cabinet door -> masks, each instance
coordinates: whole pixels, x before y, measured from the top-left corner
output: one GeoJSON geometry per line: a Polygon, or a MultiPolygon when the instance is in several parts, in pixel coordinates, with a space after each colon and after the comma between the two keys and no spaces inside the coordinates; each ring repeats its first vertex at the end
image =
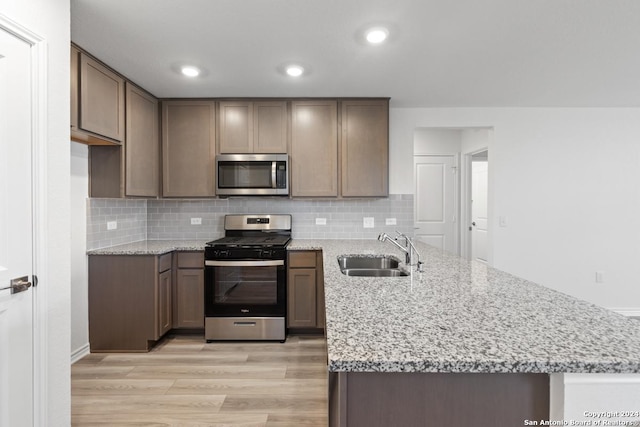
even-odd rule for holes
{"type": "Polygon", "coordinates": [[[253,152],[253,104],[250,102],[219,102],[219,132],[220,136],[219,143],[219,149],[220,153],[249,153],[253,152]]]}
{"type": "Polygon", "coordinates": [[[345,197],[388,197],[388,100],[369,100],[355,101],[342,101],[341,106],[342,119],[341,124],[342,131],[341,148],[341,195],[345,197]]]}
{"type": "Polygon", "coordinates": [[[80,111],[79,128],[111,139],[120,142],[124,142],[125,128],[124,99],[125,95],[124,80],[116,74],[96,61],[81,52],[80,57],[80,111]]]}
{"type": "Polygon", "coordinates": [[[316,270],[309,268],[289,269],[288,282],[288,310],[287,321],[288,327],[316,327],[316,270]]]}
{"type": "Polygon", "coordinates": [[[126,87],[126,142],[125,147],[126,163],[125,167],[126,173],[126,196],[138,196],[157,197],[159,192],[160,144],[158,136],[158,101],[152,96],[140,89],[127,82],[126,87]]]}
{"type": "Polygon", "coordinates": [[[108,256],[93,255],[88,257],[88,283],[89,339],[92,352],[111,351],[148,351],[149,341],[157,340],[159,329],[158,311],[159,303],[159,287],[157,263],[157,257],[151,256],[107,255],[108,256]]]}
{"type": "Polygon", "coordinates": [[[287,111],[286,102],[282,101],[266,102],[255,102],[253,110],[254,123],[253,128],[253,153],[287,153],[287,111]]]}
{"type": "Polygon", "coordinates": [[[171,329],[172,325],[171,285],[172,283],[171,279],[172,273],[171,269],[159,274],[158,285],[158,310],[157,327],[158,327],[156,340],[158,339],[171,329]]]}
{"type": "Polygon", "coordinates": [[[76,130],[78,127],[78,93],[79,77],[78,79],[79,71],[79,50],[72,46],[70,54],[70,121],[71,129],[76,130]]]}
{"type": "Polygon", "coordinates": [[[337,101],[320,100],[318,101],[292,101],[292,124],[291,163],[292,175],[291,180],[292,196],[296,197],[304,196],[317,197],[338,195],[337,176],[337,101]]]}
{"type": "Polygon", "coordinates": [[[215,195],[214,175],[215,147],[215,104],[211,101],[169,101],[163,103],[163,133],[162,137],[163,145],[163,197],[206,197],[215,195]]]}
{"type": "Polygon", "coordinates": [[[204,328],[204,269],[179,269],[177,274],[175,314],[174,327],[179,328],[204,328]]]}

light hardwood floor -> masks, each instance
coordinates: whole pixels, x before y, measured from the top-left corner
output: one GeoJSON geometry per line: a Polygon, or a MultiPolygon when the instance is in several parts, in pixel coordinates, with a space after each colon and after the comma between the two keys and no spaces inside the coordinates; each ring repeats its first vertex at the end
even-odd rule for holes
{"type": "Polygon", "coordinates": [[[204,426],[327,427],[327,382],[326,349],[324,338],[320,336],[289,336],[286,342],[223,342],[205,343],[201,336],[175,335],[164,339],[150,353],[109,353],[91,354],[72,365],[72,426],[204,426]]]}

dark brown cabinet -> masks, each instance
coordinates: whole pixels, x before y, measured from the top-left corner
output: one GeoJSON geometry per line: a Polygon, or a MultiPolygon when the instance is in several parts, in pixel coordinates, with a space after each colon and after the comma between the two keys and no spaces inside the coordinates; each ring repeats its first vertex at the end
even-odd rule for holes
{"type": "Polygon", "coordinates": [[[71,47],[71,139],[83,143],[100,145],[119,144],[125,141],[125,96],[124,79],[118,74],[90,56],[76,48],[71,47]]]}
{"type": "Polygon", "coordinates": [[[89,255],[89,339],[91,352],[136,351],[146,351],[171,328],[172,322],[172,253],[158,256],[106,255],[89,255]]]}
{"type": "Polygon", "coordinates": [[[126,133],[125,156],[125,196],[154,197],[159,196],[160,178],[160,165],[161,155],[160,151],[158,105],[157,99],[148,93],[127,81],[126,86],[126,133]]]}
{"type": "Polygon", "coordinates": [[[215,176],[214,172],[215,150],[215,101],[164,101],[162,105],[162,141],[163,163],[163,197],[210,197],[215,195],[215,176]]]}
{"type": "Polygon", "coordinates": [[[287,153],[287,110],[285,101],[220,101],[219,106],[219,133],[218,148],[220,153],[287,153]]]}
{"type": "Polygon", "coordinates": [[[127,108],[126,119],[126,141],[121,145],[91,145],[89,152],[90,197],[120,198],[125,197],[157,197],[159,193],[160,159],[160,143],[158,133],[158,100],[141,89],[126,81],[126,104],[127,108]]]}
{"type": "Polygon", "coordinates": [[[173,328],[178,329],[199,329],[204,328],[204,253],[201,251],[197,252],[176,252],[177,262],[176,282],[174,287],[173,328]]]}
{"type": "Polygon", "coordinates": [[[291,196],[296,197],[338,197],[338,166],[337,101],[329,100],[306,100],[304,101],[292,101],[291,108],[292,113],[291,122],[291,196]]]}
{"type": "Polygon", "coordinates": [[[341,197],[388,197],[388,100],[374,100],[346,100],[341,102],[341,175],[341,197]]]}
{"type": "Polygon", "coordinates": [[[112,70],[75,46],[71,46],[71,83],[70,87],[71,107],[71,140],[90,145],[89,156],[89,197],[119,198],[127,196],[140,197],[155,197],[159,195],[160,181],[160,150],[158,114],[158,101],[153,96],[129,82],[112,70]]]}
{"type": "Polygon", "coordinates": [[[315,329],[324,328],[324,287],[321,251],[289,251],[288,258],[287,297],[288,301],[287,320],[287,328],[315,329]]]}

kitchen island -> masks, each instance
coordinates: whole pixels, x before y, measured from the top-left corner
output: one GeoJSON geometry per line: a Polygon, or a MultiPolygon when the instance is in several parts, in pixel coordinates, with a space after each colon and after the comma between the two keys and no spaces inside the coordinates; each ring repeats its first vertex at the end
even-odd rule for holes
{"type": "MultiPolygon", "coordinates": [[[[330,426],[443,425],[516,426],[531,421],[565,418],[563,391],[557,375],[572,374],[636,374],[640,372],[640,323],[594,305],[476,262],[470,262],[427,245],[417,244],[424,266],[424,272],[396,278],[351,277],[341,274],[336,257],[346,254],[392,254],[404,261],[404,254],[390,244],[372,240],[293,240],[288,250],[322,249],[324,261],[326,312],[326,331],[328,351],[330,426]]],[[[609,410],[638,411],[640,407],[609,408],[609,410]]]]}

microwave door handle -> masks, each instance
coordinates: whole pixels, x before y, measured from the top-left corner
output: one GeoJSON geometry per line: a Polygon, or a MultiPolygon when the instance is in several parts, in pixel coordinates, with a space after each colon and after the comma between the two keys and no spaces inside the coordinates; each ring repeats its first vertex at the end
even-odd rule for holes
{"type": "Polygon", "coordinates": [[[274,190],[277,186],[277,179],[276,168],[277,162],[273,160],[271,170],[272,187],[274,190]]]}

